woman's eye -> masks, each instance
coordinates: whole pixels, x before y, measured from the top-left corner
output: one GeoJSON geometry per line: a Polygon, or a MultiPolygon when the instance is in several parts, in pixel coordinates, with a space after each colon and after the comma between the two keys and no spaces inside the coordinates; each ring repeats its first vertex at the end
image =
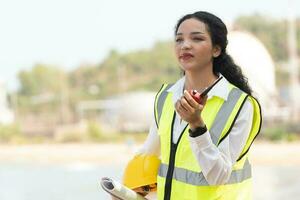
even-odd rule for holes
{"type": "Polygon", "coordinates": [[[175,40],[177,43],[183,41],[181,38],[176,38],[175,40]]]}
{"type": "Polygon", "coordinates": [[[203,39],[201,38],[193,38],[193,40],[198,41],[203,41],[203,39]]]}

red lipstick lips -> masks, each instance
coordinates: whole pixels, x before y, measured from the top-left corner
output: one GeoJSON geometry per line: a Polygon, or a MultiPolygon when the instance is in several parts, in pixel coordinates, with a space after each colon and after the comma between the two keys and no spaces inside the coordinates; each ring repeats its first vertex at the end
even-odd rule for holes
{"type": "Polygon", "coordinates": [[[180,54],[179,58],[183,60],[187,60],[193,57],[195,57],[190,53],[182,53],[184,54],[180,54]]]}

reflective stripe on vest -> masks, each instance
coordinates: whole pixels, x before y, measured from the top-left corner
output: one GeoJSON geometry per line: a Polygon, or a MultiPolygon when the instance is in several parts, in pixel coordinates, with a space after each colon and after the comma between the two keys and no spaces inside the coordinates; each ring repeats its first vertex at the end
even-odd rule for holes
{"type": "Polygon", "coordinates": [[[220,141],[224,138],[221,139],[220,137],[229,117],[231,114],[236,104],[243,93],[240,89],[236,88],[233,88],[229,93],[227,101],[225,101],[217,114],[217,115],[214,120],[214,122],[211,128],[210,129],[211,137],[213,144],[217,145],[219,141],[220,141]]]}
{"type": "MultiPolygon", "coordinates": [[[[173,173],[173,178],[179,181],[189,184],[197,186],[207,186],[209,185],[204,176],[202,172],[196,172],[181,168],[179,168],[175,167],[173,173]]],[[[244,164],[243,169],[233,170],[231,173],[229,180],[226,184],[230,184],[239,183],[250,178],[251,178],[251,166],[248,160],[249,159],[247,159],[244,164]]],[[[158,176],[166,178],[168,169],[169,166],[165,164],[161,164],[159,169],[158,176]]]]}
{"type": "MultiPolygon", "coordinates": [[[[156,97],[155,100],[155,104],[157,109],[155,113],[154,111],[155,115],[157,111],[157,116],[155,116],[155,119],[157,127],[158,127],[159,121],[161,117],[163,106],[166,98],[168,94],[167,90],[174,85],[172,84],[168,84],[167,86],[163,85],[159,92],[158,92],[156,97]],[[159,96],[157,100],[157,98],[158,94],[159,96]]],[[[154,109],[155,111],[155,106],[154,109]]]]}

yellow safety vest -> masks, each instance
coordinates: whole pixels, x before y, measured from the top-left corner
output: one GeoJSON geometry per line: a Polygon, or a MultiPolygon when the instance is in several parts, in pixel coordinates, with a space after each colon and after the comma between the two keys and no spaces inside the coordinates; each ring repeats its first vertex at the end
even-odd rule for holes
{"type": "Polygon", "coordinates": [[[171,200],[194,200],[199,199],[203,200],[218,199],[225,199],[232,200],[239,199],[243,200],[252,199],[251,168],[248,158],[248,152],[251,145],[260,130],[262,118],[260,106],[258,102],[254,97],[250,96],[231,84],[229,84],[230,93],[227,100],[214,96],[208,100],[201,114],[206,125],[209,130],[213,143],[217,146],[227,137],[234,124],[245,101],[249,99],[253,106],[254,110],[251,130],[246,143],[238,159],[234,165],[229,181],[223,185],[209,185],[206,180],[198,163],[190,147],[188,136],[188,132],[189,126],[187,125],[179,137],[177,144],[172,143],[173,128],[175,116],[175,111],[174,104],[172,100],[172,94],[166,91],[173,85],[164,84],[156,96],[154,108],[155,118],[158,129],[158,133],[160,137],[161,151],[161,163],[157,179],[158,188],[157,193],[158,199],[171,200]]]}

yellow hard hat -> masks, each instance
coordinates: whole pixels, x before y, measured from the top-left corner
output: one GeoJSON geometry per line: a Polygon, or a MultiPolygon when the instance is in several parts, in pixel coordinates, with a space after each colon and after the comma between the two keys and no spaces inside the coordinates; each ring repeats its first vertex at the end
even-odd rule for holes
{"type": "Polygon", "coordinates": [[[141,155],[137,155],[132,159],[130,160],[125,169],[125,171],[123,177],[123,184],[127,187],[131,189],[134,189],[140,187],[156,184],[157,182],[157,178],[158,170],[160,163],[160,161],[157,156],[151,155],[139,154],[141,155]]]}

